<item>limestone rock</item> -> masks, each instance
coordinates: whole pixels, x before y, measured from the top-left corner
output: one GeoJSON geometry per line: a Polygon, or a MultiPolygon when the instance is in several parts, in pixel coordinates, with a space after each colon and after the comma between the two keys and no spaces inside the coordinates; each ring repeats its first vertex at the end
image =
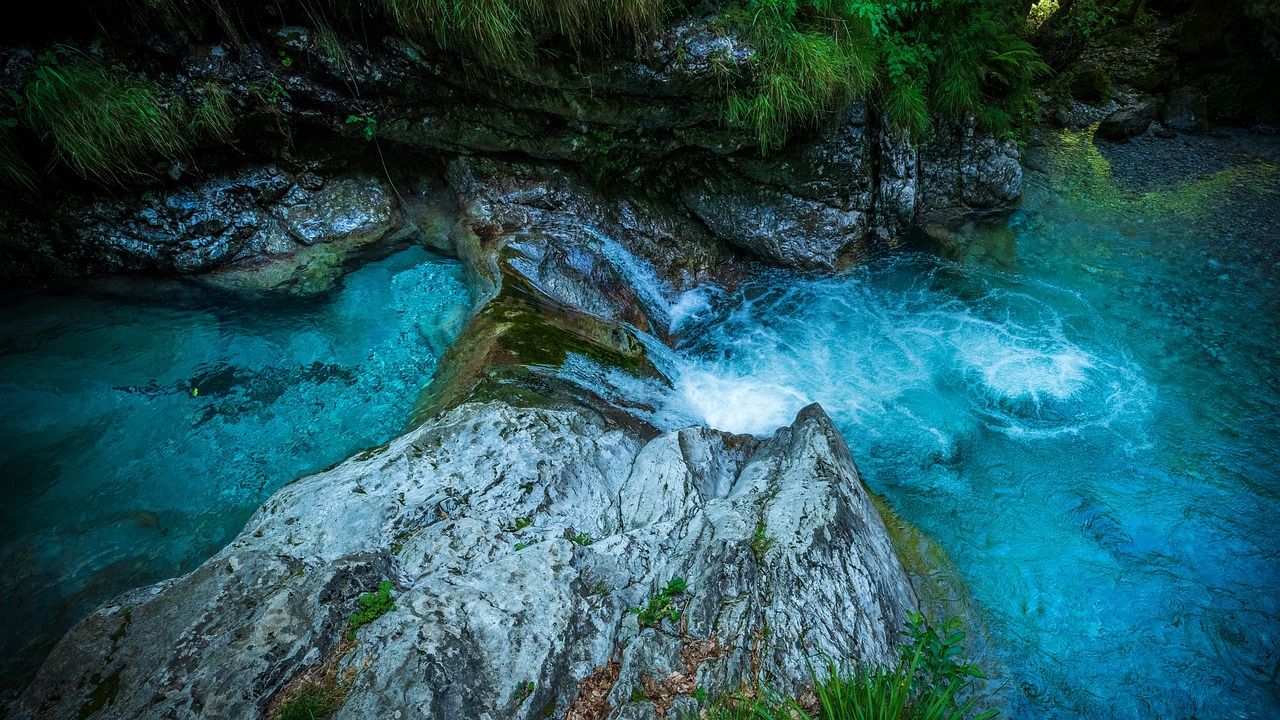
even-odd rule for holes
{"type": "Polygon", "coordinates": [[[404,221],[385,179],[366,175],[340,175],[326,181],[311,173],[297,174],[273,165],[257,165],[125,198],[69,198],[58,226],[32,229],[33,254],[46,256],[45,264],[62,266],[62,274],[139,270],[196,273],[293,254],[314,245],[342,244],[346,251],[379,239],[398,230],[404,221]]]}
{"type": "Polygon", "coordinates": [[[20,700],[12,718],[71,718],[98,702],[101,717],[255,717],[290,679],[334,650],[357,595],[387,577],[395,583],[395,609],[359,631],[355,650],[342,661],[352,684],[339,718],[393,717],[396,710],[416,716],[467,719],[560,717],[578,695],[579,683],[614,661],[619,673],[605,697],[616,714],[639,688],[666,705],[700,685],[715,693],[762,675],[788,689],[808,680],[807,658],[818,652],[880,663],[893,659],[901,620],[916,600],[843,441],[821,408],[811,406],[772,439],[759,440],[698,428],[666,433],[647,442],[607,424],[589,410],[522,409],[490,403],[463,405],[377,450],[285,487],[263,506],[233,543],[190,575],[124,595],[73,629],[20,700]],[[689,588],[670,603],[680,617],[643,628],[629,608],[642,608],[676,577],[689,588]],[[533,685],[523,698],[517,683],[533,685]]]}

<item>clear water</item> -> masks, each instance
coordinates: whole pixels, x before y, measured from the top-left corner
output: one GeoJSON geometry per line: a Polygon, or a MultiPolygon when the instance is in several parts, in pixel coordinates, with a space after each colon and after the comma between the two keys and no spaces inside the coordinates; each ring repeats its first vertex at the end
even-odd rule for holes
{"type": "Polygon", "coordinates": [[[65,629],[119,592],[189,571],[232,539],[256,507],[280,485],[387,440],[402,430],[418,392],[429,380],[439,356],[467,318],[470,302],[459,265],[414,246],[354,270],[329,292],[314,297],[241,296],[185,284],[162,285],[153,279],[98,282],[74,293],[11,299],[0,313],[0,600],[7,612],[0,629],[0,677],[8,688],[22,682],[65,629]]]}
{"type": "Polygon", "coordinates": [[[1255,151],[1169,144],[1159,150],[1187,161],[1180,171],[1146,177],[1142,146],[1114,148],[1111,160],[1081,135],[1066,134],[1033,151],[1024,205],[1007,226],[967,232],[968,249],[949,258],[910,252],[831,279],[768,275],[727,298],[708,288],[676,304],[689,310],[684,343],[666,361],[679,378],[662,423],[701,419],[726,430],[763,434],[791,421],[801,405],[820,401],[841,427],[870,486],[942,547],[954,562],[989,639],[982,661],[996,674],[1005,711],[1015,718],[1280,718],[1280,295],[1280,187],[1275,140],[1255,151]]]}

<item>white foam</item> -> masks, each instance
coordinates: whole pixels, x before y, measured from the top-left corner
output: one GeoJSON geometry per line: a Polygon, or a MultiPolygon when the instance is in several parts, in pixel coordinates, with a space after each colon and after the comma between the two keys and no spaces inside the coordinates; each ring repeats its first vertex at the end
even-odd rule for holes
{"type": "Polygon", "coordinates": [[[699,370],[685,373],[678,384],[683,401],[694,416],[699,418],[710,427],[728,432],[761,436],[772,434],[778,428],[791,424],[799,410],[811,402],[806,396],[790,386],[760,380],[750,377],[726,376],[699,370]]]}

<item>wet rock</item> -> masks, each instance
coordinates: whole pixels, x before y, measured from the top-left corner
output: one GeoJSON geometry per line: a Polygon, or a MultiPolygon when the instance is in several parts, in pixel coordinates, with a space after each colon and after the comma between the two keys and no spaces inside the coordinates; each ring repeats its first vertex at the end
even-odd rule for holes
{"type": "Polygon", "coordinates": [[[447,176],[461,210],[459,253],[484,275],[475,279],[490,294],[497,283],[497,247],[507,248],[509,262],[550,297],[569,306],[661,334],[665,328],[669,298],[713,277],[732,255],[698,223],[667,202],[635,192],[605,192],[576,173],[550,165],[510,163],[464,155],[451,162],[447,176]]]}
{"type": "Polygon", "coordinates": [[[855,103],[841,124],[764,158],[736,155],[699,173],[681,186],[682,201],[720,238],[777,265],[831,270],[860,258],[879,240],[891,240],[916,223],[943,216],[1010,207],[1020,198],[1022,177],[1016,142],[995,140],[968,126],[946,130],[928,144],[918,146],[902,135],[867,128],[865,107],[855,103]]]}
{"type": "Polygon", "coordinates": [[[893,659],[901,620],[915,598],[843,441],[825,414],[813,405],[772,439],[760,441],[695,427],[645,441],[608,425],[590,410],[521,409],[492,402],[460,406],[375,452],[283,488],[253,517],[237,540],[190,575],[122,596],[71,631],[18,703],[12,718],[76,718],[108,677],[102,716],[256,717],[285,683],[335,649],[357,595],[387,577],[395,583],[393,611],[361,629],[342,667],[357,669],[338,718],[391,717],[397,712],[447,718],[536,718],[571,706],[583,681],[615,661],[618,675],[610,688],[596,688],[613,710],[629,705],[635,687],[691,695],[698,684],[713,694],[765,676],[782,688],[797,688],[809,679],[808,659],[816,652],[880,663],[893,659]],[[643,628],[630,608],[644,608],[676,577],[688,586],[663,606],[679,614],[643,628]],[[761,529],[772,542],[751,542],[761,529]]]}
{"type": "Polygon", "coordinates": [[[294,254],[316,245],[343,244],[343,253],[391,234],[404,224],[387,182],[375,176],[353,175],[324,181],[310,172],[300,177],[275,165],[259,165],[125,198],[66,198],[54,227],[29,226],[25,241],[31,252],[69,275],[139,270],[196,273],[256,263],[294,254]]]}
{"type": "Polygon", "coordinates": [[[1124,140],[1145,133],[1156,117],[1158,108],[1154,100],[1149,98],[1145,98],[1111,113],[1100,123],[1094,136],[1112,140],[1124,140]]]}
{"type": "Polygon", "coordinates": [[[1164,124],[1171,129],[1186,132],[1194,132],[1206,130],[1209,126],[1206,105],[1206,97],[1204,93],[1194,87],[1182,87],[1170,92],[1164,110],[1164,124]]]}
{"type": "Polygon", "coordinates": [[[869,239],[867,213],[859,210],[845,210],[817,201],[795,196],[776,186],[750,182],[728,173],[703,178],[699,184],[684,186],[681,196],[685,203],[717,236],[774,264],[791,267],[826,269],[836,269],[842,256],[862,253],[869,239]]]}

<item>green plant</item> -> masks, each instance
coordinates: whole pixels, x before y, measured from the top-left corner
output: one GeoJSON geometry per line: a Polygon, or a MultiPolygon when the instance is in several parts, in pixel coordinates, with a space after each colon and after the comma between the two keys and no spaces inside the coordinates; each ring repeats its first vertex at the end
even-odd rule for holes
{"type": "Polygon", "coordinates": [[[632,690],[629,696],[629,701],[634,703],[639,702],[647,702],[649,698],[641,688],[635,686],[632,690]]]}
{"type": "Polygon", "coordinates": [[[612,592],[612,588],[604,582],[597,582],[592,589],[591,594],[607,596],[612,592]]]}
{"type": "Polygon", "coordinates": [[[25,85],[23,100],[25,120],[41,139],[52,144],[56,158],[84,177],[105,181],[119,181],[128,177],[147,175],[150,163],[156,160],[175,161],[184,156],[190,141],[183,118],[185,107],[178,98],[168,96],[154,83],[136,79],[111,71],[99,60],[63,47],[61,52],[72,57],[64,64],[55,53],[45,53],[25,85]]]}
{"type": "Polygon", "coordinates": [[[899,661],[891,667],[847,669],[830,660],[821,672],[813,670],[813,689],[818,701],[817,714],[812,714],[795,699],[765,688],[757,697],[730,696],[716,701],[704,717],[708,720],[989,720],[997,715],[995,710],[977,712],[972,694],[982,675],[975,666],[960,661],[964,636],[958,620],[950,619],[939,625],[931,623],[921,615],[912,613],[906,622],[908,641],[901,649],[899,661]]]}
{"type": "Polygon", "coordinates": [[[347,125],[355,124],[362,125],[363,131],[363,135],[366,141],[372,141],[376,135],[377,119],[367,116],[349,115],[345,121],[347,125]]]}
{"type": "Polygon", "coordinates": [[[0,122],[0,183],[7,186],[32,191],[36,189],[37,185],[35,175],[16,149],[10,130],[11,124],[0,122]]]}
{"type": "Polygon", "coordinates": [[[354,640],[357,632],[360,628],[376,620],[394,608],[394,599],[391,593],[394,585],[389,581],[384,581],[379,584],[377,592],[364,593],[357,598],[358,610],[349,617],[347,635],[348,639],[354,640]]]}
{"type": "Polygon", "coordinates": [[[513,692],[513,697],[518,703],[522,703],[531,696],[535,688],[535,684],[531,681],[526,680],[517,683],[516,688],[513,692]]]}
{"type": "Polygon", "coordinates": [[[329,717],[341,707],[346,688],[339,686],[328,687],[319,685],[309,685],[301,690],[295,697],[279,706],[277,720],[323,720],[329,717]]]}
{"type": "Polygon", "coordinates": [[[263,102],[274,106],[291,99],[290,94],[277,77],[272,74],[267,81],[251,83],[248,89],[263,102]]]}
{"type": "Polygon", "coordinates": [[[525,549],[533,544],[533,541],[522,541],[516,543],[514,547],[515,550],[518,551],[525,549]]]}
{"type": "Polygon", "coordinates": [[[664,618],[676,621],[680,619],[680,613],[673,602],[675,598],[686,593],[687,589],[686,581],[681,576],[672,580],[652,598],[648,602],[644,608],[633,608],[629,611],[636,614],[638,622],[641,628],[654,627],[664,618]]]}
{"type": "Polygon", "coordinates": [[[581,546],[589,546],[594,543],[594,539],[588,534],[584,532],[580,532],[576,535],[569,539],[574,543],[581,546]]]}
{"type": "Polygon", "coordinates": [[[505,531],[510,532],[517,532],[532,525],[532,518],[523,515],[522,517],[516,518],[511,524],[504,528],[505,531]]]}
{"type": "Polygon", "coordinates": [[[753,554],[758,562],[762,560],[765,554],[772,548],[776,541],[776,539],[768,535],[766,525],[762,521],[753,534],[749,544],[753,554]]]}
{"type": "Polygon", "coordinates": [[[404,32],[414,37],[430,39],[447,48],[455,48],[497,66],[526,62],[533,58],[535,40],[547,36],[563,37],[574,47],[599,45],[619,35],[637,35],[657,28],[661,19],[677,4],[672,0],[364,0],[379,9],[404,32]]]}
{"type": "Polygon", "coordinates": [[[191,134],[206,137],[226,143],[233,141],[234,120],[227,92],[217,83],[209,82],[200,86],[198,90],[199,99],[191,115],[189,126],[191,134]]]}

